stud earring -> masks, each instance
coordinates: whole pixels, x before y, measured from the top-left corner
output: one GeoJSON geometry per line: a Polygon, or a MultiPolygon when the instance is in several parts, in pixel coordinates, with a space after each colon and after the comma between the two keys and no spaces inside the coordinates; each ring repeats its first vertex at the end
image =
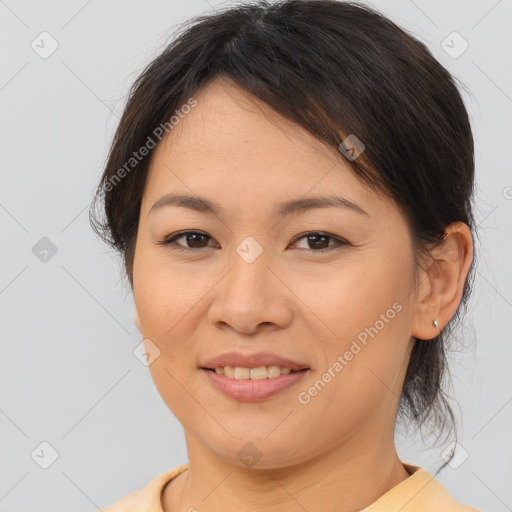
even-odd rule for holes
{"type": "Polygon", "coordinates": [[[440,332],[439,325],[436,319],[434,319],[433,322],[434,325],[440,332]]]}

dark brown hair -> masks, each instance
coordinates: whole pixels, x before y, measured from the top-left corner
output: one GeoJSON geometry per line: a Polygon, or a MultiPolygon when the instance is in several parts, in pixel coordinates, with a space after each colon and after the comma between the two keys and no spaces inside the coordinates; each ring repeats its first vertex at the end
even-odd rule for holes
{"type": "MultiPolygon", "coordinates": [[[[287,0],[274,2],[247,2],[190,20],[162,53],[147,66],[132,86],[127,104],[112,143],[105,170],[90,210],[92,228],[123,257],[126,275],[133,287],[132,267],[141,201],[151,155],[138,161],[128,170],[126,165],[135,151],[147,144],[158,126],[162,126],[203,86],[216,77],[226,78],[272,107],[275,111],[306,129],[348,164],[365,184],[393,199],[403,213],[410,227],[415,256],[423,254],[443,240],[445,229],[451,222],[462,221],[473,231],[472,201],[474,182],[474,148],[469,118],[454,78],[431,54],[426,46],[378,12],[357,3],[332,0],[287,0]],[[348,159],[339,149],[344,137],[354,133],[367,146],[363,154],[355,160],[348,159]],[[95,212],[99,200],[106,218],[101,219],[95,212]],[[122,179],[113,181],[123,167],[122,179]]],[[[421,426],[426,422],[438,432],[456,430],[454,415],[443,390],[448,342],[454,323],[459,321],[461,306],[465,309],[473,276],[474,260],[456,313],[440,335],[431,340],[415,343],[406,374],[398,417],[410,417],[421,426]]]]}

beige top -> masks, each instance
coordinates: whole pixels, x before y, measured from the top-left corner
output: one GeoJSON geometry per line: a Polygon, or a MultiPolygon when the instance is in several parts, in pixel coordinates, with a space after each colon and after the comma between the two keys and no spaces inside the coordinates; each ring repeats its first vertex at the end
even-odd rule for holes
{"type": "MultiPolygon", "coordinates": [[[[476,509],[460,503],[454,500],[443,486],[423,468],[403,463],[411,476],[391,489],[362,511],[363,512],[482,512],[476,509]]],[[[165,485],[189,467],[189,462],[166,472],[160,474],[139,491],[135,491],[125,496],[108,507],[102,508],[103,512],[163,512],[161,501],[161,495],[165,485]]]]}

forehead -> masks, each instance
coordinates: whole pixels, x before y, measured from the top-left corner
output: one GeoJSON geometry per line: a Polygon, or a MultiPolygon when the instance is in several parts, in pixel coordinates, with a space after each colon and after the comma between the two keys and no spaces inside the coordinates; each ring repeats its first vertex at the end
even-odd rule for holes
{"type": "Polygon", "coordinates": [[[232,165],[237,175],[242,174],[244,169],[254,166],[262,167],[274,167],[286,162],[291,162],[300,167],[308,167],[299,164],[305,160],[308,165],[321,159],[332,162],[332,156],[324,145],[300,126],[286,119],[267,105],[226,79],[216,79],[194,94],[197,104],[169,133],[157,148],[154,159],[179,159],[180,163],[184,161],[216,164],[220,159],[223,163],[222,167],[232,165]]]}
{"type": "Polygon", "coordinates": [[[219,198],[221,202],[230,202],[249,205],[255,201],[264,202],[277,202],[278,198],[292,198],[338,192],[358,203],[376,203],[376,193],[366,188],[356,176],[353,170],[338,156],[302,127],[286,119],[265,104],[227,80],[216,79],[193,95],[198,104],[184,115],[153,152],[146,185],[145,200],[147,209],[165,193],[176,192],[219,198]]]}

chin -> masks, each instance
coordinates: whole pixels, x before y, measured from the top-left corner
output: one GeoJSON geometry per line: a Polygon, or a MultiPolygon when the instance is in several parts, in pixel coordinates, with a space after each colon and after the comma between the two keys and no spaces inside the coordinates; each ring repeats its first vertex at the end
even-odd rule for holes
{"type": "Polygon", "coordinates": [[[233,435],[233,438],[225,438],[209,445],[212,452],[226,463],[253,470],[264,470],[285,468],[302,463],[307,458],[307,454],[297,452],[297,446],[303,445],[297,437],[289,433],[279,436],[276,431],[269,436],[270,428],[264,435],[258,436],[246,432],[239,435],[233,435]]]}

